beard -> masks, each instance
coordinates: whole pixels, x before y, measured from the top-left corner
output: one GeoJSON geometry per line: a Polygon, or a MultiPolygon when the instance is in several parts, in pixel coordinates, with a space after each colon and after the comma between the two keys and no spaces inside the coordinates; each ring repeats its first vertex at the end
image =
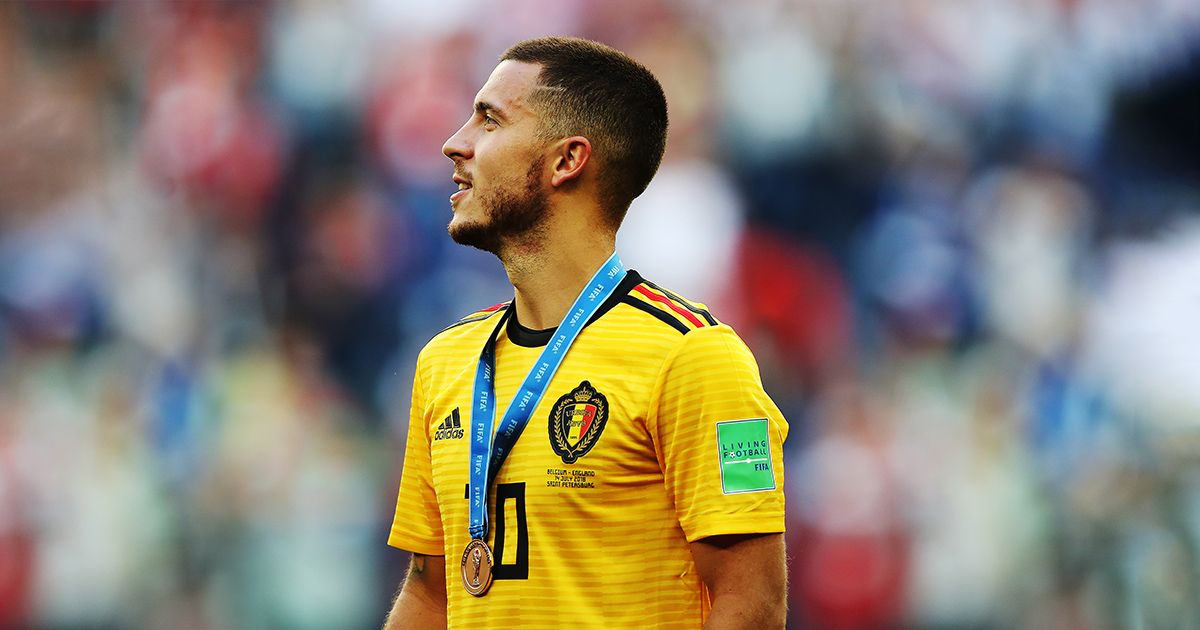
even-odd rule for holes
{"type": "Polygon", "coordinates": [[[512,186],[494,189],[488,194],[479,194],[477,201],[485,217],[480,220],[455,224],[453,221],[448,228],[448,233],[455,242],[489,252],[499,256],[504,245],[538,233],[546,217],[549,205],[548,196],[541,187],[541,172],[546,160],[542,159],[532,164],[527,172],[523,186],[512,186]]]}

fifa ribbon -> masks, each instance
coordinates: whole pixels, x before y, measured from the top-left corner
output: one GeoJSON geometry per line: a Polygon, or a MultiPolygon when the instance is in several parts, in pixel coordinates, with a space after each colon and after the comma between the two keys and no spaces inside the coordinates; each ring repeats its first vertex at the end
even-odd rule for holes
{"type": "Polygon", "coordinates": [[[495,424],[496,411],[494,398],[495,343],[514,307],[510,306],[497,324],[481,353],[474,383],[474,404],[471,422],[472,434],[469,477],[470,513],[469,530],[472,539],[485,539],[488,531],[487,497],[489,489],[499,470],[544,394],[549,383],[560,366],[568,350],[585,325],[614,292],[627,273],[615,252],[598,270],[573,304],[517,391],[497,428],[495,424]]]}

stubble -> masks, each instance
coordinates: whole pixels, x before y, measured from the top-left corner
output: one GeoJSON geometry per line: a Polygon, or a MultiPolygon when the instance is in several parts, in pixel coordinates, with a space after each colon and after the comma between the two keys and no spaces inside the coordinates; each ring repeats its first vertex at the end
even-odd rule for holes
{"type": "Polygon", "coordinates": [[[494,189],[489,194],[481,194],[476,200],[483,209],[484,219],[456,224],[452,222],[448,228],[449,235],[456,242],[501,256],[505,247],[524,242],[539,235],[549,209],[549,200],[541,185],[541,175],[544,164],[544,158],[531,164],[527,172],[523,186],[494,189]]]}

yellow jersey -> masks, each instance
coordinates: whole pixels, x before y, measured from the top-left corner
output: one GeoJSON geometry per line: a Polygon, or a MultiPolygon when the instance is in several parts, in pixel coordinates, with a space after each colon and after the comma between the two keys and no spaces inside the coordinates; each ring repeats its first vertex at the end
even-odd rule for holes
{"type": "MultiPolygon", "coordinates": [[[[631,272],[582,330],[499,471],[489,493],[489,544],[494,554],[493,584],[483,597],[470,596],[461,582],[460,559],[469,540],[467,484],[475,374],[482,347],[511,302],[470,315],[435,336],[418,355],[403,470],[389,544],[412,552],[445,557],[450,628],[526,628],[701,627],[709,609],[709,597],[694,564],[688,543],[713,535],[784,532],[782,447],[788,424],[763,389],[754,357],[737,335],[700,305],[683,299],[631,272]]],[[[531,331],[510,316],[496,343],[495,393],[499,418],[554,331],[531,331]]]]}

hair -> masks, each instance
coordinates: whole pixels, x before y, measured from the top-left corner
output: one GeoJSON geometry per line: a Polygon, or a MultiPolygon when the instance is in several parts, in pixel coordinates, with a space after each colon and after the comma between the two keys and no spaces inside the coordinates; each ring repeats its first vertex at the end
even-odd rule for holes
{"type": "Polygon", "coordinates": [[[522,41],[509,48],[499,59],[540,64],[539,84],[530,100],[544,117],[539,132],[547,141],[579,134],[589,139],[593,147],[593,157],[599,161],[600,202],[614,228],[621,224],[631,202],[644,191],[658,169],[665,149],[668,121],[666,100],[660,83],[648,69],[622,52],[597,42],[571,37],[550,36],[522,41]]]}

